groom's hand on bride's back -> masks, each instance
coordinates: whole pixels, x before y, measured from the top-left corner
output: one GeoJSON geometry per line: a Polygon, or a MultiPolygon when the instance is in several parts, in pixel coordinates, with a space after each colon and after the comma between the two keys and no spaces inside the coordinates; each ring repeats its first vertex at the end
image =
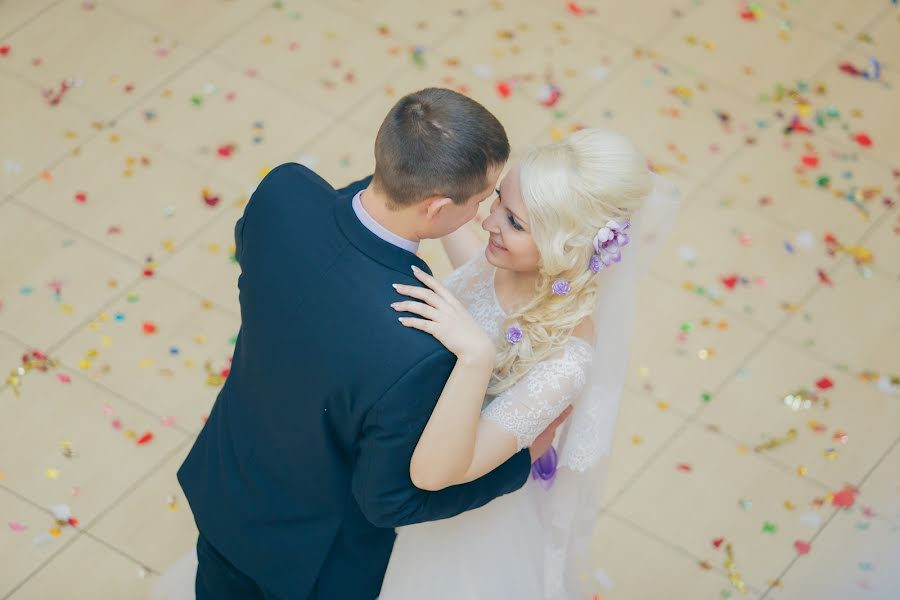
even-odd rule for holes
{"type": "Polygon", "coordinates": [[[529,450],[532,463],[545,454],[552,446],[557,428],[566,420],[573,410],[571,404],[552,422],[546,428],[534,441],[530,447],[529,450]]]}

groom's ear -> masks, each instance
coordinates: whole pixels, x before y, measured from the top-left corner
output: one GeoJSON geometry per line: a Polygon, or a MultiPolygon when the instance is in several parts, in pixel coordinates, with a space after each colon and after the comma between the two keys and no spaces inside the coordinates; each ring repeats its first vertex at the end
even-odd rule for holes
{"type": "Polygon", "coordinates": [[[446,207],[453,204],[452,198],[436,196],[425,201],[425,212],[429,220],[433,220],[438,217],[442,210],[446,207]]]}

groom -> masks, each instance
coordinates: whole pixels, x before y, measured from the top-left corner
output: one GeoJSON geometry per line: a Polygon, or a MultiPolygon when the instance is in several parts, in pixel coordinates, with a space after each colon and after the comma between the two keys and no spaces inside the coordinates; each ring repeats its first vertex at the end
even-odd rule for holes
{"type": "Polygon", "coordinates": [[[429,268],[415,253],[420,240],[447,235],[473,218],[480,203],[490,195],[510,152],[505,131],[496,118],[478,103],[452,91],[431,88],[403,97],[386,116],[375,141],[375,175],[338,191],[308,168],[290,162],[275,168],[259,184],[236,227],[236,256],[241,268],[239,284],[242,321],[229,376],[178,477],[199,527],[197,600],[278,599],[364,600],[377,597],[395,537],[394,527],[452,517],[520,488],[529,476],[531,462],[549,448],[558,422],[551,425],[530,450],[522,450],[482,479],[432,493],[415,488],[409,476],[410,458],[456,360],[434,337],[402,326],[389,304],[401,300],[391,284],[419,285],[410,267],[429,268]]]}

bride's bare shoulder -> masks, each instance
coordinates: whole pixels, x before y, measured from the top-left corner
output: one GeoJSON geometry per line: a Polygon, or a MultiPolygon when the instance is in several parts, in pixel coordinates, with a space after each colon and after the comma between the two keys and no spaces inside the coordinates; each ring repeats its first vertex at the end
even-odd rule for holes
{"type": "Polygon", "coordinates": [[[580,322],[573,331],[572,335],[581,339],[591,344],[594,342],[594,326],[592,318],[588,317],[580,322]]]}

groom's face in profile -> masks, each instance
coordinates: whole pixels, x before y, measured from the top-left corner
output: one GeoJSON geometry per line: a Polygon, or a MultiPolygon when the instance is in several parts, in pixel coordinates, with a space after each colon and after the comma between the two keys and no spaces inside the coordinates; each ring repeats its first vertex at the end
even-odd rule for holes
{"type": "Polygon", "coordinates": [[[475,217],[482,202],[492,196],[504,165],[491,167],[485,177],[486,184],[484,188],[461,204],[450,201],[443,202],[438,211],[430,215],[429,233],[425,237],[433,239],[439,238],[455,231],[470,221],[475,217]]]}

